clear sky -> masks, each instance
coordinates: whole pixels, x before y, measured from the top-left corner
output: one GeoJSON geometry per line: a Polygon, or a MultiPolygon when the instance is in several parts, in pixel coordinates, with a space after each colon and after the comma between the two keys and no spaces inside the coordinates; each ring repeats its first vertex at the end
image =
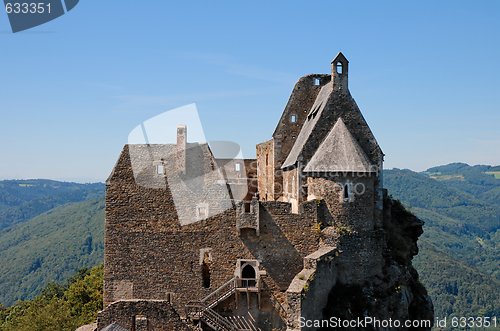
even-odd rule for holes
{"type": "Polygon", "coordinates": [[[270,138],[295,82],[300,76],[311,73],[329,73],[331,60],[341,50],[350,61],[349,82],[350,89],[386,155],[386,168],[398,167],[422,171],[430,166],[460,161],[475,164],[500,164],[500,1],[325,1],[142,1],[120,0],[98,1],[81,0],[79,5],[62,17],[36,28],[15,34],[11,33],[6,13],[0,11],[0,139],[0,178],[46,178],[81,181],[103,181],[108,176],[130,132],[140,123],[167,110],[192,103],[197,105],[208,140],[231,140],[241,144],[246,157],[253,157],[255,144],[270,138]]]}

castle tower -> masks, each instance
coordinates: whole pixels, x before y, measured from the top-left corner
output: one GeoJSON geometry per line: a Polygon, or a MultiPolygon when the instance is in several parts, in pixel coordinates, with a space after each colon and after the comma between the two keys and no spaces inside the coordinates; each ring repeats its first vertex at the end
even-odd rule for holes
{"type": "Polygon", "coordinates": [[[307,200],[322,199],[326,201],[333,222],[339,226],[355,231],[363,231],[372,230],[375,224],[374,219],[374,190],[376,174],[373,167],[365,153],[346,126],[341,116],[336,122],[329,134],[320,145],[313,156],[302,171],[307,180],[307,200]]]}
{"type": "Polygon", "coordinates": [[[383,154],[375,138],[348,89],[349,60],[340,52],[331,63],[331,80],[322,86],[315,96],[314,101],[309,108],[299,133],[282,166],[283,176],[283,200],[291,203],[293,212],[299,212],[301,203],[313,199],[323,199],[329,205],[331,216],[335,221],[357,230],[374,228],[380,221],[381,214],[375,210],[382,208],[381,177],[383,154]]]}

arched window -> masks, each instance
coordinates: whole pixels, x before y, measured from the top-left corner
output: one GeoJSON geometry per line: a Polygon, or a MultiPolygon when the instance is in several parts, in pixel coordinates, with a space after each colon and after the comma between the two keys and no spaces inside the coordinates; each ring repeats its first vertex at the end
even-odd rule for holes
{"type": "Polygon", "coordinates": [[[244,266],[241,272],[242,278],[247,279],[255,279],[256,277],[256,273],[254,267],[248,264],[244,266]]]}
{"type": "Polygon", "coordinates": [[[336,70],[338,74],[342,74],[343,72],[343,66],[342,61],[341,63],[340,61],[336,63],[336,70]]]}
{"type": "Polygon", "coordinates": [[[344,200],[348,200],[349,198],[349,188],[347,184],[344,185],[344,191],[343,189],[344,193],[343,191],[344,200]]]}

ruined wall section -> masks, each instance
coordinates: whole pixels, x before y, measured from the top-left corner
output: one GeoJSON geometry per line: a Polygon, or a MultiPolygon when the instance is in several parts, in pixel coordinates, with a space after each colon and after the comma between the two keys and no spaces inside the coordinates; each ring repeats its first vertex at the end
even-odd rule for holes
{"type": "Polygon", "coordinates": [[[330,82],[332,76],[321,74],[312,74],[301,77],[295,85],[291,95],[273,134],[273,137],[277,146],[275,153],[276,157],[276,166],[280,167],[290,151],[307,117],[307,114],[312,106],[322,86],[330,82]],[[295,114],[295,123],[291,120],[295,114]]]}
{"type": "Polygon", "coordinates": [[[341,252],[337,259],[338,263],[338,276],[342,283],[349,284],[360,284],[369,277],[380,275],[383,263],[384,237],[380,230],[382,225],[375,216],[374,211],[375,202],[374,187],[375,175],[369,176],[346,174],[326,178],[316,177],[308,177],[308,191],[309,195],[324,202],[325,208],[320,216],[323,223],[332,225],[322,230],[325,244],[336,247],[341,252]],[[347,199],[344,190],[348,189],[349,193],[347,199]]]}
{"type": "Polygon", "coordinates": [[[182,309],[187,301],[203,297],[228,280],[233,277],[234,267],[237,258],[253,258],[239,238],[236,230],[234,209],[228,209],[223,213],[214,215],[204,220],[181,226],[177,216],[177,211],[168,185],[163,189],[148,188],[138,185],[134,179],[127,147],[126,146],[107,185],[106,198],[105,251],[105,275],[104,298],[105,305],[117,300],[137,298],[166,300],[173,293],[174,303],[177,309],[182,309]],[[211,253],[212,264],[210,288],[203,288],[200,256],[201,250],[206,248],[215,248],[211,253]]]}
{"type": "MultiPolygon", "coordinates": [[[[256,146],[257,162],[258,189],[259,195],[259,199],[265,201],[271,201],[275,200],[275,178],[275,169],[274,146],[274,140],[272,139],[256,146]]],[[[280,185],[277,182],[276,185],[280,185]]]]}
{"type": "Polygon", "coordinates": [[[315,201],[304,204],[301,214],[291,214],[291,204],[275,201],[262,202],[261,200],[259,210],[260,236],[255,236],[253,231],[242,231],[242,239],[245,245],[260,262],[267,272],[266,282],[273,291],[285,291],[296,273],[302,269],[303,263],[303,257],[318,249],[321,241],[321,226],[318,222],[318,205],[315,201]]]}
{"type": "Polygon", "coordinates": [[[288,155],[298,136],[303,124],[307,118],[307,114],[314,103],[321,87],[331,81],[331,75],[321,74],[312,74],[301,77],[295,85],[291,95],[273,134],[274,148],[275,189],[275,200],[279,199],[283,188],[283,180],[281,174],[281,167],[288,155]]]}
{"type": "MultiPolygon", "coordinates": [[[[307,320],[323,320],[323,311],[327,304],[330,291],[335,285],[337,281],[337,268],[336,257],[339,253],[337,249],[333,247],[325,246],[310,254],[304,258],[304,264],[303,268],[294,278],[287,290],[287,298],[288,316],[287,321],[288,330],[301,330],[300,325],[300,318],[307,320]]],[[[308,328],[302,328],[302,330],[315,330],[308,328]]]]}
{"type": "Polygon", "coordinates": [[[127,330],[144,331],[169,331],[173,330],[180,331],[187,331],[192,330],[183,322],[170,304],[166,301],[150,301],[135,300],[131,301],[122,301],[112,304],[98,314],[97,323],[97,329],[100,330],[114,323],[119,326],[127,330]]]}
{"type": "Polygon", "coordinates": [[[105,306],[117,300],[135,299],[171,300],[175,310],[182,315],[188,301],[200,300],[233,277],[237,259],[258,259],[267,274],[265,283],[275,290],[285,290],[296,272],[302,265],[302,258],[318,248],[320,232],[317,222],[317,202],[306,204],[301,215],[290,214],[290,204],[279,202],[261,202],[259,218],[260,236],[252,229],[241,229],[240,235],[236,227],[236,209],[232,208],[203,220],[182,226],[178,220],[170,189],[149,188],[138,185],[134,179],[127,147],[126,146],[107,184],[106,199],[104,300],[105,306]],[[209,263],[210,285],[206,286],[202,266],[204,260],[209,263]]]}
{"type": "Polygon", "coordinates": [[[298,213],[299,209],[301,191],[299,185],[300,179],[301,179],[298,168],[288,169],[283,171],[283,200],[291,204],[291,209],[293,213],[298,213]]]}

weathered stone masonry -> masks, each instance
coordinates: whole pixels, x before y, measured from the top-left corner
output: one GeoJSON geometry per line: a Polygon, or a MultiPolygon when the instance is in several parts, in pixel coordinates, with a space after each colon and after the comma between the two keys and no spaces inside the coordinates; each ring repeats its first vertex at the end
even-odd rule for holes
{"type": "Polygon", "coordinates": [[[104,307],[98,318],[98,330],[114,325],[130,330],[187,330],[195,328],[225,330],[318,330],[300,326],[299,319],[353,318],[368,314],[373,317],[399,319],[432,318],[432,304],[411,264],[422,223],[403,211],[384,195],[382,176],[383,154],[348,89],[348,60],[340,53],[333,61],[331,75],[315,74],[302,77],[296,84],[271,139],[257,146],[257,158],[253,160],[215,159],[208,145],[189,142],[189,129],[178,122],[176,145],[125,145],[107,182],[106,195],[104,307]]]}

